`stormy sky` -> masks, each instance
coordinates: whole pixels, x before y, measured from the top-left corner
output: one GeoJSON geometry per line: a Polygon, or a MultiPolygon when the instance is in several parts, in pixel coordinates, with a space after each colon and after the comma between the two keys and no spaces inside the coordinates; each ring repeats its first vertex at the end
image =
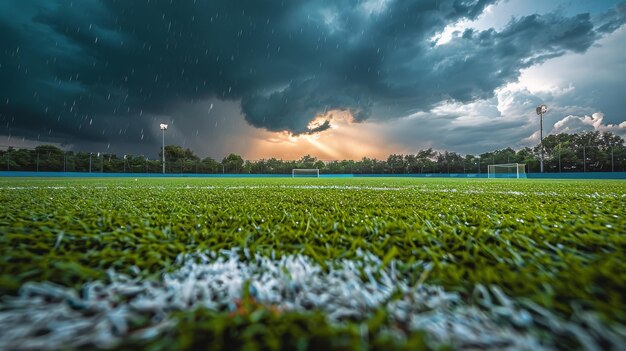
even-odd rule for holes
{"type": "Polygon", "coordinates": [[[1,1],[0,7],[0,145],[26,146],[50,142],[69,150],[143,154],[155,157],[161,144],[160,122],[170,123],[165,141],[194,149],[198,155],[219,158],[232,151],[251,159],[268,157],[297,158],[308,153],[323,159],[378,157],[430,147],[465,153],[480,153],[498,148],[532,146],[538,142],[538,119],[533,110],[540,102],[550,105],[545,124],[547,133],[601,130],[626,136],[626,25],[626,3],[618,1],[460,0],[308,0],[259,0],[243,2],[228,0],[45,0],[1,1]]]}

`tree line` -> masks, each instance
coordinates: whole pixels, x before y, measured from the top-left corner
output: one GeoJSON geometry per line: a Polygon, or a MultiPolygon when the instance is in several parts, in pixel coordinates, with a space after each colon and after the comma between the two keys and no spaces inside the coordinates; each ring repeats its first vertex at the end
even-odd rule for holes
{"type": "MultiPolygon", "coordinates": [[[[518,163],[526,164],[527,172],[538,172],[542,145],[544,153],[545,172],[597,172],[626,171],[626,149],[622,138],[609,132],[603,133],[595,131],[574,134],[561,133],[545,137],[543,143],[532,148],[528,147],[518,150],[507,148],[475,155],[429,149],[420,150],[414,154],[391,154],[384,160],[365,157],[360,160],[345,160],[323,161],[309,155],[304,156],[298,160],[283,160],[275,158],[256,160],[244,160],[242,156],[231,153],[220,161],[210,157],[200,158],[191,150],[175,145],[165,145],[166,173],[199,173],[208,174],[215,173],[290,174],[294,168],[318,168],[321,173],[334,174],[346,173],[361,174],[408,174],[431,173],[486,173],[489,164],[518,163]]],[[[65,151],[53,145],[42,145],[32,149],[17,149],[10,147],[6,150],[0,151],[0,170],[19,171],[48,171],[126,173],[162,173],[162,151],[159,151],[159,159],[152,160],[141,155],[118,155],[110,153],[98,153],[65,151]]]]}

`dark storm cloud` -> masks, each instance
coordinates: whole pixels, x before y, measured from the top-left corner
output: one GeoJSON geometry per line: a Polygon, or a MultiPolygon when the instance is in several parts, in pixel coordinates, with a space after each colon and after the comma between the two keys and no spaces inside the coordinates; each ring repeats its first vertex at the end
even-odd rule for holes
{"type": "Polygon", "coordinates": [[[598,26],[597,31],[604,33],[610,33],[616,30],[626,22],[626,2],[623,2],[598,17],[598,26]]]}
{"type": "MultiPolygon", "coordinates": [[[[0,64],[0,133],[51,139],[102,141],[150,139],[153,134],[142,131],[154,127],[153,115],[163,115],[181,103],[212,99],[241,101],[241,110],[251,125],[273,131],[286,130],[295,133],[317,132],[329,128],[329,123],[310,130],[306,126],[317,115],[333,109],[350,110],[358,122],[372,116],[381,119],[402,116],[415,111],[427,111],[445,99],[466,102],[491,96],[494,89],[517,78],[521,69],[568,52],[584,52],[604,33],[612,32],[624,22],[624,4],[593,20],[589,15],[565,17],[555,13],[513,19],[503,30],[467,31],[445,45],[435,46],[431,38],[447,26],[462,19],[474,19],[494,0],[296,1],[258,0],[244,4],[234,1],[112,1],[31,1],[0,3],[0,32],[2,39],[0,64]]],[[[183,118],[191,120],[207,116],[190,115],[183,118]]]]}

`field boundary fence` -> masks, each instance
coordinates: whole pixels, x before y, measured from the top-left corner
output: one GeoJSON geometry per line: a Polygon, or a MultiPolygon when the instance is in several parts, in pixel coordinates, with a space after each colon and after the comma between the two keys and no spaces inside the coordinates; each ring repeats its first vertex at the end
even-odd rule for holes
{"type": "MultiPolygon", "coordinates": [[[[288,174],[258,174],[216,173],[212,174],[190,173],[98,173],[72,172],[51,172],[43,171],[39,172],[29,171],[0,171],[0,177],[27,177],[50,178],[163,178],[167,177],[190,178],[293,178],[288,174]]],[[[431,178],[470,179],[489,179],[486,173],[468,173],[435,173],[431,174],[320,174],[320,178],[420,178],[424,179],[431,178]]],[[[534,179],[621,179],[626,180],[626,172],[589,172],[581,173],[529,173],[527,178],[534,179]]],[[[511,179],[514,181],[523,181],[523,179],[511,179]]]]}

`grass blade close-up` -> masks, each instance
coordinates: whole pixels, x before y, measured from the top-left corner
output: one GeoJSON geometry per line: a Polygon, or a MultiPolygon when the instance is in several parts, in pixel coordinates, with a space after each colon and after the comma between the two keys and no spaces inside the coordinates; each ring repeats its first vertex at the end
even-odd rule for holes
{"type": "Polygon", "coordinates": [[[373,179],[138,179],[5,179],[0,182],[0,287],[3,296],[0,302],[0,349],[59,349],[102,348],[167,350],[174,349],[425,349],[553,349],[620,350],[626,343],[626,297],[626,182],[604,181],[379,178],[373,179]]]}

